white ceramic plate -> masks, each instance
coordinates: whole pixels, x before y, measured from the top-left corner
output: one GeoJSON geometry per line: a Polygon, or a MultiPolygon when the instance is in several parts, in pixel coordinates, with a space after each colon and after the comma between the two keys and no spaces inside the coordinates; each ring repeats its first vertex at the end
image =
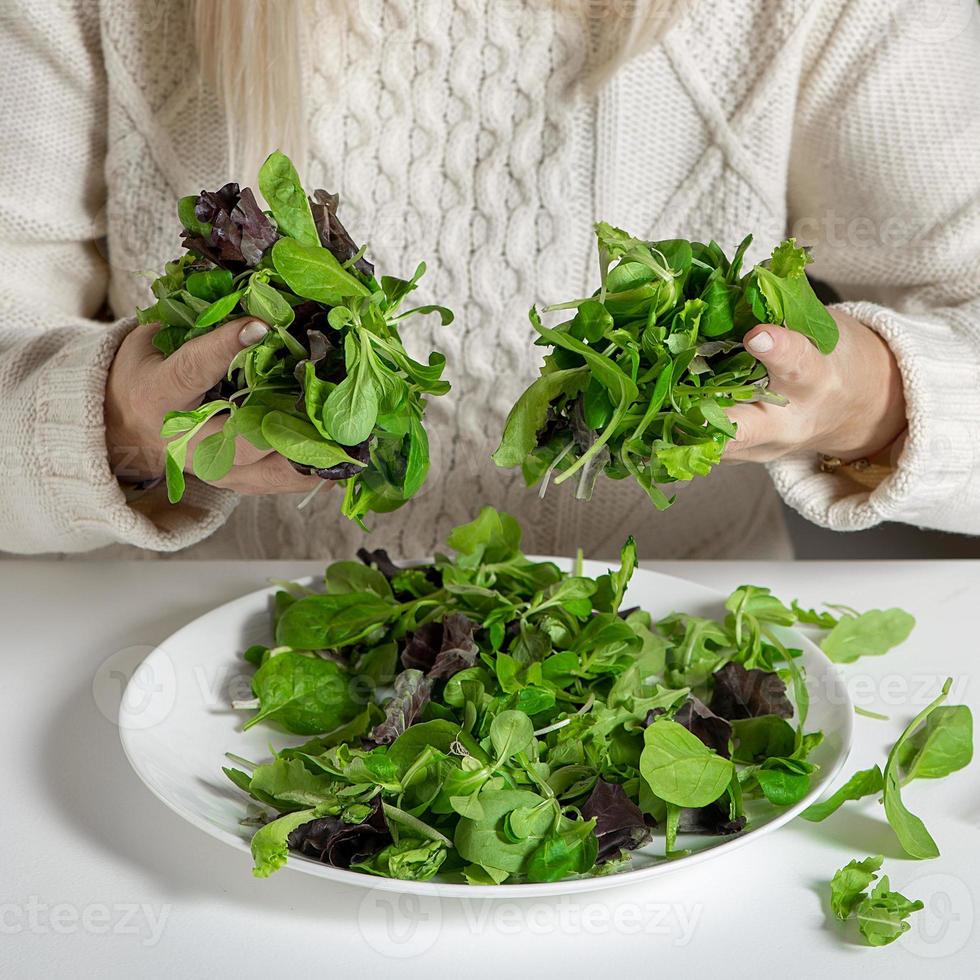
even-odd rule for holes
{"type": "MultiPolygon", "coordinates": [[[[148,656],[129,681],[120,710],[120,734],[127,757],[142,781],[165,805],[200,829],[242,852],[243,871],[250,866],[249,841],[253,828],[241,826],[248,801],[221,773],[227,751],[258,761],[268,758],[270,740],[277,747],[304,742],[261,725],[242,733],[243,712],[231,710],[231,700],[249,698],[251,669],[240,656],[251,643],[271,643],[270,598],[277,588],[270,586],[221,606],[182,628],[148,656]]],[[[600,889],[672,873],[758,840],[793,818],[823,793],[846,759],[851,744],[853,711],[849,696],[833,664],[805,637],[794,630],[780,630],[786,643],[803,649],[811,702],[806,730],[822,730],[826,737],[810,758],[820,766],[807,796],[793,807],[779,808],[762,801],[749,810],[749,830],[731,837],[683,836],[679,843],[693,852],[689,856],[663,862],[663,838],[633,853],[632,870],[612,875],[550,883],[509,884],[493,886],[400,881],[330,867],[299,855],[291,855],[285,868],[347,883],[404,893],[482,897],[546,896],[600,889]]],[[[722,596],[712,590],[679,578],[637,569],[630,584],[624,606],[640,605],[659,619],[673,611],[716,617],[723,615],[722,596]]],[[[596,577],[608,569],[605,563],[585,562],[585,573],[596,577]]],[[[565,569],[569,561],[555,559],[565,569]]]]}

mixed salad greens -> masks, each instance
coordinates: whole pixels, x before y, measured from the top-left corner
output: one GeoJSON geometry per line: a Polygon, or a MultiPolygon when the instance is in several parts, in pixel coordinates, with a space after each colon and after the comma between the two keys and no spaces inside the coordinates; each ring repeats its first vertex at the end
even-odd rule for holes
{"type": "MultiPolygon", "coordinates": [[[[822,630],[827,654],[846,663],[857,650],[879,653],[908,636],[912,619],[900,610],[817,612],[783,604],[766,588],[744,585],[728,596],[722,621],[676,612],[656,621],[642,609],[625,607],[625,593],[637,560],[632,539],[623,547],[620,567],[595,578],[523,556],[518,522],[486,507],[473,522],[453,529],[447,541],[455,556],[439,554],[430,563],[397,568],[380,549],[327,567],[324,594],[291,582],[275,594],[275,646],[247,649],[255,698],[235,707],[255,711],[244,727],[266,722],[307,739],[261,763],[239,759],[226,775],[263,808],[252,843],[255,875],[266,876],[282,866],[291,850],[337,867],[416,881],[439,878],[477,884],[534,881],[616,872],[629,866],[629,852],[658,836],[667,859],[683,854],[684,834],[731,835],[751,825],[753,802],[784,807],[804,798],[816,767],[810,756],[824,736],[805,727],[809,701],[800,650],[785,646],[778,627],[802,624],[822,630]]],[[[940,717],[937,700],[901,737],[882,774],[852,778],[845,791],[805,812],[810,819],[824,819],[846,800],[884,789],[886,814],[911,855],[924,856],[913,816],[901,804],[898,787],[911,778],[943,775],[969,761],[973,736],[968,709],[959,707],[940,717]]]]}
{"type": "Polygon", "coordinates": [[[446,325],[454,318],[446,307],[427,305],[401,312],[401,305],[426,270],[421,262],[409,280],[376,274],[338,218],[338,197],[318,189],[308,198],[289,159],[276,151],[262,164],[258,183],[271,211],[261,211],[251,190],[230,182],[216,191],[179,199],[178,210],[186,253],[168,264],[151,286],[156,301],[137,315],[140,322],[160,323],[153,344],[166,355],[229,320],[251,314],[272,328],[263,340],[241,351],[231,364],[227,376],[195,410],[168,413],[161,432],[168,439],[166,478],[170,502],[180,501],[185,489],[184,469],[189,442],[212,417],[223,416],[223,427],[200,441],[193,454],[193,472],[206,482],[220,480],[233,467],[236,437],[284,455],[298,470],[343,484],[342,514],[362,524],[366,513],[393,511],[415,495],[425,481],[429,464],[428,438],[423,424],[426,395],[445,395],[450,386],[442,377],[445,356],[433,352],[425,365],[408,356],[398,332],[403,321],[414,314],[437,313],[446,325]]]}
{"type": "Polygon", "coordinates": [[[595,226],[600,262],[600,287],[593,295],[546,307],[544,312],[571,311],[571,318],[556,327],[546,327],[534,307],[529,314],[541,346],[550,347],[539,376],[512,407],[494,461],[501,467],[521,466],[528,486],[540,483],[542,495],[553,477],[556,485],[576,477],[576,496],[589,500],[601,473],[615,479],[634,478],[659,510],[673,503],[660,486],[709,474],[737,430],[723,409],[741,403],[761,400],[785,405],[785,399],[769,389],[766,367],[741,347],[744,334],[758,323],[780,324],[805,336],[824,354],[832,352],[839,338],[836,323],[813,291],[804,271],[811,257],[791,238],[776,246],[770,259],[742,273],[743,257],[753,237],[745,238],[730,261],[717,244],[675,240],[645,242],[601,221],[595,226]]]}
{"type": "Polygon", "coordinates": [[[884,858],[880,854],[860,860],[856,859],[837,871],[830,883],[832,912],[837,918],[843,920],[856,918],[861,933],[870,946],[888,945],[910,929],[907,919],[911,914],[924,908],[923,902],[910,900],[900,893],[891,890],[888,876],[882,875],[869,894],[866,889],[876,880],[884,858]]]}

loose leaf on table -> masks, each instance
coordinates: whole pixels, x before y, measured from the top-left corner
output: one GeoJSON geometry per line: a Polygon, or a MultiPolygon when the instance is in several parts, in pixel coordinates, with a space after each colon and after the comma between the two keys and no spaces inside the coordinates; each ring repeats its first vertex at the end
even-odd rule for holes
{"type": "Polygon", "coordinates": [[[843,615],[821,643],[821,647],[826,655],[836,663],[850,663],[862,656],[878,656],[907,640],[915,624],[914,617],[900,609],[894,608],[885,610],[871,610],[859,616],[843,615]]]}
{"type": "Polygon", "coordinates": [[[899,893],[891,891],[888,877],[883,875],[869,895],[864,898],[857,907],[856,912],[859,928],[869,945],[876,947],[890,944],[910,929],[910,924],[906,921],[909,915],[924,908],[924,904],[921,900],[912,901],[899,893]]]}
{"type": "Polygon", "coordinates": [[[883,788],[883,775],[879,766],[875,765],[871,768],[855,772],[846,783],[825,799],[808,807],[801,815],[806,819],[813,822],[822,821],[834,813],[847,801],[855,801],[870,795],[880,793],[883,788]]]}
{"type": "Polygon", "coordinates": [[[883,857],[879,855],[866,858],[862,860],[854,859],[835,873],[830,884],[831,894],[831,907],[835,916],[840,919],[847,919],[864,897],[867,889],[876,878],[883,862],[883,857]]]}
{"type": "Polygon", "coordinates": [[[900,746],[896,758],[903,785],[917,778],[942,778],[965,767],[972,761],[973,753],[972,734],[973,730],[972,715],[969,707],[962,705],[939,706],[926,716],[925,720],[900,746]]]}
{"type": "Polygon", "coordinates": [[[896,742],[889,753],[884,772],[883,802],[887,818],[906,853],[917,859],[926,859],[939,856],[939,848],[920,818],[909,811],[902,800],[901,791],[901,758],[905,745],[918,728],[946,698],[953,679],[949,677],[944,684],[940,695],[915,717],[896,742]]]}

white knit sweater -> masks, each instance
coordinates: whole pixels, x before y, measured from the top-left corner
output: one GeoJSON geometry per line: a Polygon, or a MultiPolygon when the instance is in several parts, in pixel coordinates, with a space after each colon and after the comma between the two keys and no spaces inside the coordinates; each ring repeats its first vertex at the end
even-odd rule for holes
{"type": "MultiPolygon", "coordinates": [[[[450,527],[489,502],[521,518],[533,551],[610,554],[633,532],[645,556],[778,556],[789,551],[770,479],[760,466],[725,467],[680,489],[678,505],[659,515],[628,482],[603,481],[592,504],[575,502],[561,486],[539,501],[515,473],[497,470],[488,460],[508,408],[538,368],[525,311],[532,302],[560,300],[595,284],[591,222],[600,217],[649,237],[715,238],[727,248],[753,230],[759,258],[788,231],[814,246],[817,274],[852,302],[846,308],[886,338],[902,368],[909,414],[909,436],[893,475],[871,494],[818,470],[810,453],[769,467],[777,489],[792,506],[817,523],[848,531],[891,520],[980,533],[980,20],[974,0],[908,5],[899,0],[732,0],[697,3],[662,45],[628,64],[595,100],[563,95],[584,62],[584,40],[553,4],[466,0],[359,0],[360,18],[341,31],[326,17],[311,25],[314,47],[307,184],[340,191],[344,220],[381,268],[402,275],[426,258],[425,295],[456,308],[457,325],[408,327],[409,346],[446,351],[454,392],[429,406],[434,469],[420,498],[394,514],[375,518],[371,542],[403,555],[430,553],[450,527]]],[[[177,252],[174,198],[226,180],[224,126],[212,94],[198,81],[184,3],[155,0],[4,0],[0,5],[0,450],[0,548],[14,552],[78,552],[113,545],[108,554],[183,552],[204,557],[323,557],[351,553],[364,535],[340,519],[330,493],[298,512],[295,497],[244,499],[190,479],[184,503],[172,508],[158,490],[129,505],[106,465],[102,402],[107,367],[136,307],[147,302],[147,275],[177,252]],[[106,303],[117,322],[92,320],[106,303]]]]}

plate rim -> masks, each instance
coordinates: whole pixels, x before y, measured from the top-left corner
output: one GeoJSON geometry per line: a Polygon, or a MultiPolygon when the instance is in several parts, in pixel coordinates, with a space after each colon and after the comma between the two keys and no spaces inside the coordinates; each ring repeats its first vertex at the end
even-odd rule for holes
{"type": "MultiPolygon", "coordinates": [[[[853,746],[853,701],[837,667],[810,638],[794,627],[784,627],[801,641],[805,654],[823,660],[843,698],[844,715],[847,719],[840,752],[833,764],[822,771],[820,781],[799,801],[778,812],[763,824],[727,838],[721,843],[673,860],[607,875],[595,875],[552,882],[534,882],[486,885],[393,879],[334,867],[292,854],[281,870],[290,870],[361,888],[441,898],[458,897],[489,898],[550,897],[631,885],[678,871],[710,859],[717,859],[789,823],[824,793],[845,765],[853,746]]],[[[118,731],[124,754],[130,766],[147,789],[170,810],[201,831],[250,856],[249,842],[217,825],[163,794],[138,760],[136,743],[146,730],[125,724],[123,718],[131,685],[135,684],[140,667],[156,656],[165,655],[165,648],[217,611],[240,605],[250,605],[279,591],[282,586],[270,584],[219,604],[184,624],[155,646],[135,667],[120,700],[118,731]]],[[[658,578],[682,582],[716,602],[725,598],[725,593],[691,580],[637,565],[636,571],[658,578]]],[[[550,556],[526,556],[535,561],[552,561],[561,566],[568,566],[573,559],[550,556]]],[[[303,576],[294,580],[300,583],[320,581],[318,576],[303,576]]],[[[587,559],[584,566],[605,564],[600,560],[587,559]]],[[[427,560],[398,562],[406,566],[427,560]]]]}

